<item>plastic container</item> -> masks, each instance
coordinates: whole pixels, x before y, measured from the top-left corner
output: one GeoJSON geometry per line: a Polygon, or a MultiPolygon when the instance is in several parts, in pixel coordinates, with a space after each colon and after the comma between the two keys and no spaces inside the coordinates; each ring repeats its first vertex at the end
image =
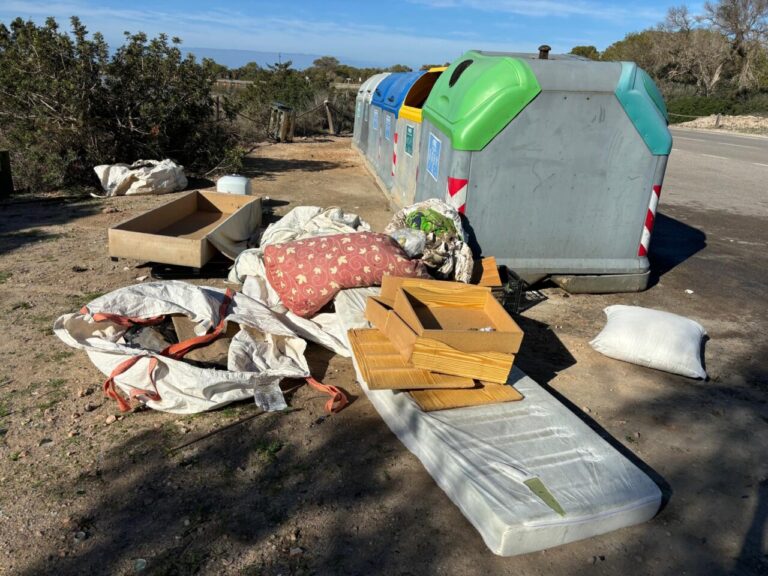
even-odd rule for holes
{"type": "Polygon", "coordinates": [[[370,118],[370,108],[373,92],[381,81],[389,75],[389,73],[381,73],[368,78],[361,86],[358,92],[356,99],[355,119],[353,131],[353,143],[364,155],[368,147],[369,122],[370,118]]]}
{"type": "Polygon", "coordinates": [[[436,67],[430,69],[413,84],[407,94],[400,109],[397,124],[392,165],[393,171],[393,184],[391,192],[391,197],[395,204],[401,208],[414,203],[420,154],[420,145],[422,122],[422,108],[437,80],[446,67],[436,67]]]}
{"type": "Polygon", "coordinates": [[[470,51],[457,60],[439,77],[424,106],[416,200],[443,197],[467,217],[475,249],[509,267],[529,282],[548,276],[571,291],[605,292],[641,290],[647,286],[649,271],[647,251],[671,142],[664,102],[649,76],[633,63],[599,62],[553,56],[549,59],[470,51]]]}
{"type": "Polygon", "coordinates": [[[221,193],[225,193],[239,195],[251,195],[251,183],[249,178],[239,175],[233,174],[221,177],[217,182],[216,191],[221,193]]]}
{"type": "Polygon", "coordinates": [[[393,157],[396,134],[396,126],[400,108],[408,92],[417,80],[424,75],[425,71],[392,74],[381,81],[374,91],[371,107],[371,112],[375,118],[370,127],[369,146],[366,156],[373,170],[379,178],[387,192],[392,189],[393,181],[393,157]]]}

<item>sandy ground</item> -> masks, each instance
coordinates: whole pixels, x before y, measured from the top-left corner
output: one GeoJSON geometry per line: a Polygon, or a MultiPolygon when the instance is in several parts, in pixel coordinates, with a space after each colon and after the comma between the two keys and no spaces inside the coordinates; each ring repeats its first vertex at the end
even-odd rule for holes
{"type": "MultiPolygon", "coordinates": [[[[77,309],[98,294],[123,286],[150,272],[137,261],[111,262],[107,255],[107,227],[167,200],[163,198],[121,198],[102,201],[77,196],[18,199],[0,206],[0,476],[0,574],[421,574],[764,574],[768,572],[768,405],[766,309],[768,227],[760,216],[690,207],[680,200],[668,209],[662,204],[653,244],[654,287],[642,294],[569,296],[557,288],[543,289],[548,298],[519,318],[526,335],[518,365],[566,402],[584,420],[647,470],[663,489],[667,503],[656,518],[645,524],[515,559],[493,556],[477,533],[413,457],[388,430],[355,383],[350,362],[312,347],[311,358],[315,377],[344,388],[355,401],[344,411],[329,418],[323,413],[324,396],[289,381],[291,413],[258,416],[178,451],[172,448],[259,412],[248,401],[216,412],[186,417],[148,411],[132,412],[106,423],[118,410],[99,391],[103,378],[84,354],[67,348],[50,333],[54,317],[77,309]],[[658,307],[692,317],[709,329],[706,360],[711,379],[703,383],[602,358],[587,345],[604,323],[601,308],[617,302],[658,307]]],[[[287,202],[280,214],[299,204],[338,205],[361,214],[380,230],[392,214],[345,138],[260,147],[247,162],[255,193],[287,202]]],[[[222,280],[202,277],[191,281],[222,286],[222,280]]]]}
{"type": "Polygon", "coordinates": [[[716,129],[724,131],[738,132],[743,133],[768,135],[768,117],[744,115],[740,116],[720,115],[720,119],[718,124],[718,115],[714,114],[709,116],[699,118],[679,124],[681,126],[690,128],[709,129],[716,129]]]}

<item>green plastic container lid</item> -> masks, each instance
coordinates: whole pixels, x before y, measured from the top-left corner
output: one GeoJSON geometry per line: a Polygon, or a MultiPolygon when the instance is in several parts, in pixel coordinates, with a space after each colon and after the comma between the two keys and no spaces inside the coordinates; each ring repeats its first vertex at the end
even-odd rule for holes
{"type": "Polygon", "coordinates": [[[449,137],[455,150],[480,151],[541,92],[541,88],[530,66],[522,59],[506,56],[495,56],[469,51],[449,66],[438,79],[423,108],[423,116],[449,137]]]}

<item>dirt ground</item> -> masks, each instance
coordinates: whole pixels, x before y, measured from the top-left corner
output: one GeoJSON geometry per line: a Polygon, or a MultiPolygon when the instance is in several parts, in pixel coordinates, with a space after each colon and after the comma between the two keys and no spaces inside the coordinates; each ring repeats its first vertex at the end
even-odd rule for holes
{"type": "MultiPolygon", "coordinates": [[[[69,349],[51,334],[51,324],[58,315],[78,309],[97,295],[132,283],[151,272],[140,261],[111,262],[107,255],[107,227],[168,200],[164,198],[93,199],[81,196],[54,195],[0,203],[0,555],[0,573],[30,576],[40,574],[412,574],[591,574],[768,574],[768,397],[766,289],[768,285],[768,231],[765,216],[702,210],[680,201],[666,208],[663,200],[653,242],[654,287],[641,294],[569,296],[557,288],[544,288],[547,299],[519,317],[526,334],[518,365],[643,468],[662,486],[666,503],[656,518],[644,524],[542,552],[511,558],[496,557],[417,461],[388,430],[355,382],[350,362],[312,346],[311,361],[316,378],[347,390],[354,402],[340,414],[326,418],[323,397],[309,388],[288,382],[290,413],[261,415],[248,401],[211,413],[185,417],[145,410],[121,415],[100,389],[103,378],[83,353],[69,349]],[[587,343],[603,326],[602,308],[616,302],[662,308],[694,318],[707,328],[706,362],[710,381],[695,381],[611,360],[594,352],[587,343]],[[254,418],[177,451],[172,448],[249,416],[254,418]]],[[[380,230],[391,215],[386,201],[349,147],[348,138],[260,146],[246,163],[256,194],[287,202],[280,214],[299,204],[338,205],[359,213],[380,230]]],[[[223,280],[201,277],[191,281],[222,286],[223,280]]]]}

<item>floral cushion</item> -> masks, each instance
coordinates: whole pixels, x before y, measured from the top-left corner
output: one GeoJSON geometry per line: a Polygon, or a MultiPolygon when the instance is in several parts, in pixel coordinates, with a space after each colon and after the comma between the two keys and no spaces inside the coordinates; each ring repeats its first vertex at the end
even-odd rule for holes
{"type": "Polygon", "coordinates": [[[386,234],[363,232],[316,237],[265,247],[264,261],[269,282],[277,292],[286,307],[299,316],[308,317],[313,315],[334,298],[338,291],[342,289],[380,285],[384,275],[410,277],[429,277],[421,261],[409,259],[398,243],[386,234]]]}

